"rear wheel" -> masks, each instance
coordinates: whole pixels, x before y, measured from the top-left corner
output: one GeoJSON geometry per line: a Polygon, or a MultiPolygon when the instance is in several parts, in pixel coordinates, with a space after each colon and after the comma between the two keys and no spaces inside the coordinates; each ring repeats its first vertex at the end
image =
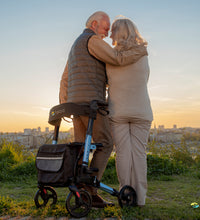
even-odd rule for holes
{"type": "Polygon", "coordinates": [[[92,205],[92,200],[90,195],[87,191],[83,190],[79,190],[81,191],[75,193],[71,192],[68,195],[66,201],[66,208],[71,215],[72,216],[78,218],[79,218],[83,217],[87,215],[91,209],[92,205]]]}
{"type": "Polygon", "coordinates": [[[120,207],[124,207],[137,206],[137,198],[136,191],[130,186],[127,185],[123,187],[120,191],[118,199],[120,207]]]}
{"type": "Polygon", "coordinates": [[[52,205],[56,204],[57,200],[57,194],[53,188],[48,186],[44,187],[41,187],[37,192],[35,195],[34,199],[36,207],[38,208],[43,207],[45,207],[49,201],[50,206],[51,205],[52,205]]]}

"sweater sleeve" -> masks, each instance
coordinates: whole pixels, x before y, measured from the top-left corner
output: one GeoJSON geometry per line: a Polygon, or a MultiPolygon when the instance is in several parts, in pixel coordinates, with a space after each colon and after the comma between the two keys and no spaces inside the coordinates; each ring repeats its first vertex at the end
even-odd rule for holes
{"type": "Polygon", "coordinates": [[[59,99],[60,104],[68,102],[67,101],[67,96],[68,80],[68,61],[67,63],[64,70],[60,83],[59,99]]]}
{"type": "Polygon", "coordinates": [[[145,46],[139,45],[138,46],[126,51],[118,51],[113,48],[107,43],[100,38],[96,34],[89,39],[88,45],[88,49],[91,55],[92,55],[103,62],[109,64],[118,66],[121,65],[126,65],[137,62],[142,56],[147,55],[147,51],[145,46]]]}

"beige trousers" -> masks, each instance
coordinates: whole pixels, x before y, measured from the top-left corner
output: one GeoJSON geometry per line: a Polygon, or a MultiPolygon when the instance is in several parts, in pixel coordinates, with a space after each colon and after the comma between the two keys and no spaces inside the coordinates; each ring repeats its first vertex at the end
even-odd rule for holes
{"type": "MultiPolygon", "coordinates": [[[[97,147],[93,155],[92,161],[91,162],[90,167],[97,168],[99,169],[98,173],[94,174],[96,175],[98,180],[101,180],[104,171],[113,148],[113,143],[111,133],[110,122],[108,117],[97,114],[97,116],[96,120],[94,120],[92,137],[94,142],[97,143],[102,143],[104,147],[97,147]]],[[[78,142],[84,142],[85,140],[88,123],[88,117],[86,116],[78,116],[73,119],[75,141],[78,142]]]]}
{"type": "Polygon", "coordinates": [[[111,126],[113,137],[114,142],[116,150],[116,166],[118,177],[120,184],[120,189],[125,185],[129,185],[133,187],[136,191],[137,195],[137,205],[145,205],[146,194],[147,190],[147,169],[146,150],[147,140],[148,142],[149,131],[151,126],[151,122],[149,121],[138,119],[111,119],[111,126]]]}

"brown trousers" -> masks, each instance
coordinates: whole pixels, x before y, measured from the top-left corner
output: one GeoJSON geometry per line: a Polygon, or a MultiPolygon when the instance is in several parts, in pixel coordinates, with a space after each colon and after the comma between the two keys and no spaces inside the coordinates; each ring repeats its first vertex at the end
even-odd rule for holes
{"type": "Polygon", "coordinates": [[[120,189],[125,185],[129,185],[133,187],[136,191],[137,195],[137,205],[145,205],[146,194],[147,190],[147,169],[146,150],[147,140],[148,142],[149,131],[151,126],[151,122],[149,121],[138,119],[133,120],[127,119],[111,119],[111,126],[113,137],[114,142],[116,149],[116,166],[118,177],[120,184],[120,189]]]}
{"type": "MultiPolygon", "coordinates": [[[[113,148],[113,143],[111,135],[110,122],[108,117],[97,114],[97,117],[95,121],[94,119],[92,139],[96,143],[102,143],[104,147],[97,147],[93,155],[92,161],[91,162],[90,167],[97,168],[99,169],[98,173],[94,174],[96,175],[98,180],[101,180],[104,171],[113,148]]],[[[88,123],[88,117],[86,116],[78,116],[73,119],[75,141],[78,142],[84,142],[85,140],[88,123]]]]}

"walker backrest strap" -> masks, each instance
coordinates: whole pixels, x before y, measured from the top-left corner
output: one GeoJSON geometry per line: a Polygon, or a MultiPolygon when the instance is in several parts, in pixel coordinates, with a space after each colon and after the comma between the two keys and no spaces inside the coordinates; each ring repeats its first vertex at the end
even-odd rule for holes
{"type": "Polygon", "coordinates": [[[94,100],[89,103],[65,103],[55,106],[51,109],[49,114],[49,118],[48,122],[52,125],[58,125],[59,127],[62,118],[64,117],[77,116],[87,116],[90,118],[95,120],[96,118],[97,112],[98,112],[103,115],[107,115],[108,113],[108,111],[106,109],[107,103],[95,100],[94,100]]]}
{"type": "Polygon", "coordinates": [[[65,103],[55,106],[50,110],[49,114],[49,118],[48,122],[52,125],[59,125],[62,118],[65,117],[76,116],[80,115],[85,116],[89,116],[90,114],[90,105],[88,104],[84,104],[68,103],[65,103]]]}

